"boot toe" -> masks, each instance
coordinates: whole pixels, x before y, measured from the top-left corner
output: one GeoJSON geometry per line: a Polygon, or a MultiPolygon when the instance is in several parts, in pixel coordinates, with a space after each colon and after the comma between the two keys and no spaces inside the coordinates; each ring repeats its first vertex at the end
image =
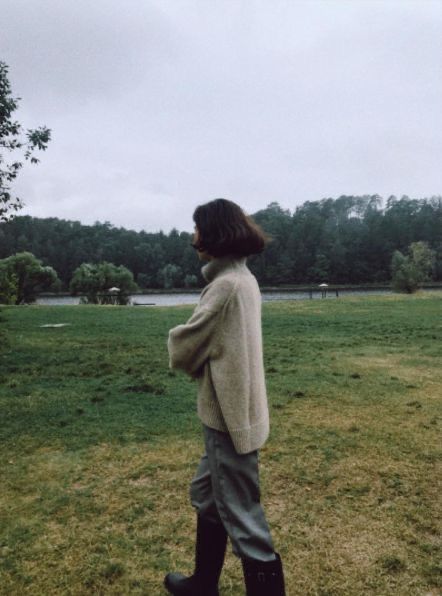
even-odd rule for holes
{"type": "Polygon", "coordinates": [[[188,577],[185,576],[180,573],[170,573],[166,575],[164,582],[165,587],[173,596],[219,596],[219,592],[217,586],[210,585],[210,586],[200,582],[194,576],[188,577]]]}
{"type": "Polygon", "coordinates": [[[177,594],[181,593],[178,590],[183,587],[183,584],[185,584],[187,578],[183,574],[174,572],[167,574],[164,580],[164,584],[166,588],[169,592],[173,594],[177,593],[177,594]]]}

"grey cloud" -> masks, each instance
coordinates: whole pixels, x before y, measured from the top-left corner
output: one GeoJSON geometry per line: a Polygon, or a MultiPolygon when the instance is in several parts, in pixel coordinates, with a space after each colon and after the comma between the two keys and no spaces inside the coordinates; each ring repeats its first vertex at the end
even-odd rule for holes
{"type": "Polygon", "coordinates": [[[216,196],[229,196],[253,212],[274,200],[292,209],[303,201],[351,193],[428,195],[440,193],[442,142],[437,132],[441,125],[441,41],[442,3],[429,1],[389,1],[245,2],[192,0],[151,2],[104,0],[74,2],[2,0],[2,20],[9,25],[0,39],[1,54],[11,67],[11,80],[23,99],[20,115],[28,125],[45,123],[53,128],[54,140],[38,167],[25,170],[17,187],[27,203],[26,213],[67,217],[90,222],[99,219],[138,229],[191,228],[191,213],[196,204],[216,196]]]}

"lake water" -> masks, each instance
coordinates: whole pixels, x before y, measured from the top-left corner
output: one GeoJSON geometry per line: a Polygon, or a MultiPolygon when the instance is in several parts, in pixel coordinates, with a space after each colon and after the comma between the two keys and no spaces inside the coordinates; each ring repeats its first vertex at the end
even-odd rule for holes
{"type": "MultiPolygon", "coordinates": [[[[162,294],[138,294],[131,297],[131,302],[141,306],[170,306],[188,304],[196,304],[199,298],[199,294],[180,293],[162,294]]],[[[262,296],[263,302],[271,301],[292,300],[303,300],[310,299],[310,292],[302,291],[263,291],[262,296]]],[[[36,303],[44,305],[76,305],[80,303],[80,298],[68,296],[52,297],[42,296],[37,299],[36,303]]],[[[367,289],[361,290],[353,289],[343,290],[339,289],[339,297],[352,296],[384,295],[391,294],[391,290],[385,289],[367,289]]],[[[327,299],[336,299],[336,294],[334,289],[327,292],[327,299]]],[[[321,291],[315,290],[312,295],[312,299],[321,299],[321,291]]]]}

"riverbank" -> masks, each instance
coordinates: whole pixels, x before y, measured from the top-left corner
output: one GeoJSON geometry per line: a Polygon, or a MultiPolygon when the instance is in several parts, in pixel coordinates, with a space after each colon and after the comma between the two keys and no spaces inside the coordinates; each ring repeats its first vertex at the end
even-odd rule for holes
{"type": "MultiPolygon", "coordinates": [[[[287,288],[279,291],[262,291],[262,302],[268,302],[297,300],[338,299],[343,299],[354,296],[365,296],[388,295],[392,294],[392,290],[389,287],[384,289],[379,287],[373,288],[342,288],[330,287],[325,290],[319,288],[312,290],[299,289],[294,291],[287,288]]],[[[184,293],[176,292],[166,292],[162,291],[150,294],[134,294],[129,297],[130,301],[128,306],[173,306],[189,304],[196,304],[199,298],[200,292],[188,292],[184,293]]],[[[80,296],[60,295],[54,296],[39,296],[35,304],[56,306],[67,305],[79,305],[81,300],[80,296]]],[[[431,289],[427,288],[425,291],[435,293],[442,293],[442,287],[431,289]]]]}
{"type": "MultiPolygon", "coordinates": [[[[168,369],[166,342],[168,329],[188,319],[192,306],[155,309],[89,306],[81,307],[0,307],[0,404],[3,414],[0,437],[2,496],[2,535],[1,586],[5,594],[162,594],[162,576],[171,569],[192,570],[194,515],[188,501],[188,485],[202,449],[200,425],[195,413],[196,383],[168,369]]],[[[442,390],[441,298],[429,293],[415,295],[265,303],[262,308],[265,362],[272,426],[271,438],[261,452],[262,495],[276,544],[286,565],[288,595],[315,596],[319,594],[421,595],[436,594],[439,581],[436,466],[440,450],[440,397],[442,390]]],[[[221,582],[221,595],[242,594],[240,562],[229,551],[221,582]]]]}
{"type": "MultiPolygon", "coordinates": [[[[296,285],[284,284],[276,286],[260,286],[261,292],[320,292],[319,284],[306,284],[296,285]]],[[[368,284],[329,284],[328,288],[332,291],[336,289],[344,291],[386,290],[391,290],[391,283],[382,284],[374,283],[368,284]]],[[[203,286],[199,288],[173,288],[169,289],[159,288],[144,288],[132,293],[133,296],[139,295],[164,294],[199,294],[203,288],[203,286]]],[[[68,292],[42,292],[37,295],[40,297],[69,297],[72,295],[68,292]]],[[[422,289],[442,289],[442,282],[434,282],[432,283],[423,284],[422,289]]]]}

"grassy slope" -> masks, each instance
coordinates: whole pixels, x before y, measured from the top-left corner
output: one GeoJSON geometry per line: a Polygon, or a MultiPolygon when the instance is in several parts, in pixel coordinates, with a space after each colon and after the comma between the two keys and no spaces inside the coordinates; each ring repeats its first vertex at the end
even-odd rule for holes
{"type": "MultiPolygon", "coordinates": [[[[194,414],[195,383],[167,370],[166,330],[188,318],[193,308],[41,307],[4,307],[0,313],[1,494],[0,499],[0,592],[7,594],[161,594],[162,575],[170,569],[192,570],[194,516],[187,497],[188,485],[201,451],[200,425],[194,414]],[[64,328],[40,328],[43,323],[70,323],[64,328]]],[[[267,376],[273,433],[261,453],[262,495],[277,546],[285,562],[289,595],[436,594],[438,585],[437,548],[437,500],[438,398],[442,393],[441,298],[430,294],[413,297],[379,297],[265,304],[263,325],[267,376]]],[[[242,594],[240,565],[230,553],[221,582],[223,594],[242,594]]]]}

